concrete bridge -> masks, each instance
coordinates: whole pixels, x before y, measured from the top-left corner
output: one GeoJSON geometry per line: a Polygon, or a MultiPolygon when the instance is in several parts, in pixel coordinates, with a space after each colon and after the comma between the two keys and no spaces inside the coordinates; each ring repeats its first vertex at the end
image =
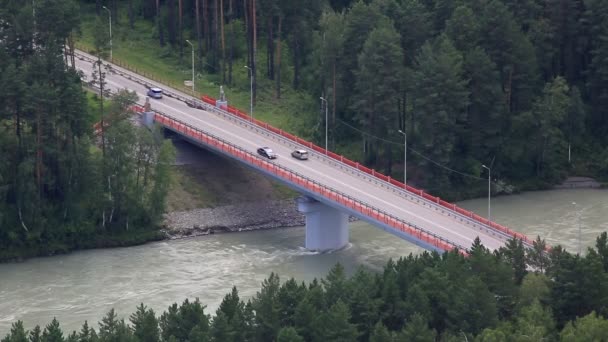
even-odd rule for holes
{"type": "MultiPolygon", "coordinates": [[[[113,90],[128,89],[136,92],[140,98],[145,98],[147,89],[151,87],[162,87],[165,95],[161,100],[150,99],[153,110],[143,113],[143,120],[148,125],[157,124],[178,134],[192,143],[243,163],[285,184],[301,193],[297,207],[306,217],[306,248],[313,250],[333,250],[343,248],[348,242],[348,214],[356,217],[426,249],[443,251],[458,248],[463,254],[477,236],[491,250],[497,249],[512,237],[521,238],[528,247],[533,243],[525,236],[415,188],[409,186],[293,135],[250,117],[245,113],[207,96],[198,99],[179,91],[172,89],[113,64],[112,71],[107,74],[107,87],[113,90]],[[256,154],[256,149],[266,145],[278,153],[278,159],[269,160],[256,154]],[[310,155],[307,161],[296,160],[289,155],[295,149],[307,149],[310,155]]],[[[90,74],[95,57],[79,52],[76,64],[86,75],[90,74]]],[[[143,107],[137,107],[139,111],[144,112],[143,107]]]]}

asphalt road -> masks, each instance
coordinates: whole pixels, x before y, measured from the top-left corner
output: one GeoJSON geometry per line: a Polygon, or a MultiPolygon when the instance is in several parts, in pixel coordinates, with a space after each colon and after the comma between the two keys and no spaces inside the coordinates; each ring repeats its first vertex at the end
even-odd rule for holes
{"type": "MultiPolygon", "coordinates": [[[[161,100],[150,99],[151,107],[186,123],[217,136],[254,153],[260,146],[267,146],[273,149],[279,156],[274,162],[317,181],[322,184],[340,191],[361,201],[384,211],[462,246],[469,247],[478,235],[483,244],[492,250],[504,245],[507,239],[504,235],[477,223],[464,221],[453,214],[451,215],[436,208],[408,198],[402,193],[393,189],[388,189],[346,170],[344,167],[337,167],[331,162],[314,152],[309,151],[312,155],[308,161],[302,161],[292,158],[290,154],[294,148],[292,144],[272,138],[266,134],[261,134],[249,127],[237,124],[217,114],[189,107],[179,100],[165,96],[161,100]]],[[[107,73],[107,86],[113,90],[125,88],[137,92],[143,104],[147,90],[144,86],[119,75],[107,73]]],[[[90,81],[93,67],[91,63],[77,59],[77,67],[82,70],[90,81]]],[[[161,88],[167,88],[148,79],[148,82],[156,84],[161,88]]],[[[114,66],[122,71],[129,72],[114,66]]]]}

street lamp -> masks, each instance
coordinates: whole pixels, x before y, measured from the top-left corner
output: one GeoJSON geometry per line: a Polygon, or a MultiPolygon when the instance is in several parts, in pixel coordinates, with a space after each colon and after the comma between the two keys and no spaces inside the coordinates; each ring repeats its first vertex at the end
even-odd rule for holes
{"type": "Polygon", "coordinates": [[[254,77],[253,73],[253,69],[248,66],[244,66],[249,70],[250,76],[250,114],[251,120],[253,123],[253,77],[254,77]]]}
{"type": "Polygon", "coordinates": [[[405,131],[399,130],[397,131],[404,136],[404,188],[407,189],[407,136],[405,131]]]}
{"type": "Polygon", "coordinates": [[[185,41],[191,46],[192,54],[191,52],[192,60],[192,87],[193,97],[195,94],[195,83],[194,64],[194,47],[192,43],[188,40],[185,41]]]}
{"type": "Polygon", "coordinates": [[[491,169],[488,167],[484,165],[482,165],[482,167],[488,170],[488,221],[491,221],[491,169]]]}
{"type": "Polygon", "coordinates": [[[110,61],[113,61],[112,46],[112,22],[111,11],[105,6],[103,6],[103,9],[107,10],[109,15],[109,25],[110,43],[110,61]]]}
{"type": "Polygon", "coordinates": [[[320,101],[321,99],[322,103],[325,102],[325,150],[326,156],[328,153],[328,103],[326,98],[320,97],[320,101]]]}
{"type": "Polygon", "coordinates": [[[578,254],[581,255],[581,214],[576,202],[572,202],[572,203],[577,211],[578,221],[578,254]]]}

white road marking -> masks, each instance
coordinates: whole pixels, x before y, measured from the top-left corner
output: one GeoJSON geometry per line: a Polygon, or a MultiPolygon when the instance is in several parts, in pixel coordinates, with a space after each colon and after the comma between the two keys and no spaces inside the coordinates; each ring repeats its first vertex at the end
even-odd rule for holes
{"type": "MultiPolygon", "coordinates": [[[[456,236],[466,241],[472,241],[471,237],[463,235],[456,231],[452,230],[437,222],[432,221],[411,211],[407,208],[403,208],[376,196],[371,193],[362,191],[327,174],[323,173],[300,162],[288,158],[280,160],[285,160],[292,164],[297,163],[299,167],[307,170],[311,173],[321,177],[323,179],[330,180],[347,188],[355,191],[355,193],[362,193],[364,197],[367,197],[397,210],[397,212],[415,217],[422,221],[429,223],[432,226],[443,230],[449,235],[456,236]]],[[[214,124],[197,117],[192,114],[184,112],[168,104],[161,100],[153,102],[156,104],[164,106],[173,112],[177,112],[191,119],[201,123],[236,139],[240,141],[241,145],[250,146],[256,145],[254,142],[217,126],[214,124]]],[[[109,75],[106,80],[110,84],[114,85],[118,89],[123,89],[128,88],[123,85],[108,78],[111,77],[121,77],[117,75],[109,75]]],[[[276,143],[263,135],[258,137],[264,140],[272,143],[276,143]]],[[[502,242],[489,235],[483,234],[481,235],[494,240],[502,244],[502,242]]],[[[138,87],[144,87],[131,80],[126,79],[124,80],[135,84],[138,87]]],[[[141,93],[137,90],[134,91],[140,96],[146,97],[146,95],[141,93]]],[[[417,204],[406,199],[404,199],[413,206],[417,204]]],[[[289,146],[279,145],[284,149],[289,149],[289,146]]],[[[207,111],[203,112],[207,114],[215,115],[207,111]]],[[[473,230],[473,228],[461,226],[467,229],[473,230]]],[[[483,232],[474,231],[478,235],[483,232]]],[[[248,129],[249,133],[256,134],[248,129]]],[[[276,163],[280,165],[283,163],[276,163]]]]}

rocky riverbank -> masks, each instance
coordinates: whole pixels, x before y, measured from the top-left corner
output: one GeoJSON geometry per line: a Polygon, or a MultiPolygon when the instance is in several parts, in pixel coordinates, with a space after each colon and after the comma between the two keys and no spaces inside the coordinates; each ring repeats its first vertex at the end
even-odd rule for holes
{"type": "Polygon", "coordinates": [[[587,177],[568,177],[563,183],[555,186],[554,189],[562,189],[583,188],[601,188],[602,184],[594,179],[587,177]]]}
{"type": "Polygon", "coordinates": [[[177,211],[165,214],[164,231],[170,239],[175,239],[219,233],[247,231],[285,227],[304,226],[305,218],[297,209],[297,205],[293,199],[287,200],[269,200],[229,205],[212,208],[202,208],[185,211],[177,211]]]}

